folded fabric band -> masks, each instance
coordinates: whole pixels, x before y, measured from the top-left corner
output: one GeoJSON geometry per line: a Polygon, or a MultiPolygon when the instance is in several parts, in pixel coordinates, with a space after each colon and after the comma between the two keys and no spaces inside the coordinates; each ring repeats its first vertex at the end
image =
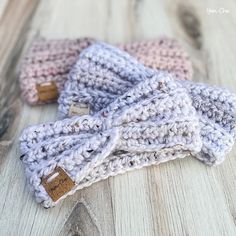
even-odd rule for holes
{"type": "Polygon", "coordinates": [[[201,150],[201,143],[198,118],[186,90],[172,79],[170,75],[161,72],[155,74],[148,80],[144,80],[116,99],[108,107],[93,115],[87,115],[29,127],[21,134],[20,145],[27,178],[38,202],[45,207],[52,207],[62,199],[78,190],[102,179],[145,166],[159,163],[197,153],[201,150]]]}
{"type": "MultiPolygon", "coordinates": [[[[56,101],[58,95],[63,88],[69,71],[76,61],[81,52],[95,41],[94,39],[86,38],[79,39],[71,40],[66,39],[56,40],[50,40],[40,39],[34,42],[25,58],[23,60],[20,76],[20,83],[23,97],[30,105],[48,103],[56,101]]],[[[173,73],[177,78],[190,80],[192,77],[192,67],[188,56],[176,40],[163,37],[159,39],[127,44],[120,44],[118,46],[132,55],[145,65],[151,68],[165,70],[173,73]]]]}
{"type": "MultiPolygon", "coordinates": [[[[104,43],[97,43],[84,50],[79,59],[71,71],[67,81],[59,99],[59,117],[66,117],[72,115],[79,114],[81,108],[87,107],[90,113],[96,112],[107,106],[119,96],[127,91],[140,81],[151,78],[156,72],[147,68],[141,64],[135,59],[123,51],[104,43]]],[[[209,86],[205,84],[195,83],[187,81],[183,81],[178,80],[188,91],[193,103],[199,115],[203,145],[202,151],[197,156],[197,158],[210,165],[218,164],[222,162],[233,146],[236,134],[236,96],[224,89],[209,86]]]]}
{"type": "Polygon", "coordinates": [[[23,60],[19,78],[22,94],[22,96],[30,105],[37,104],[49,103],[57,100],[59,93],[63,88],[69,71],[76,60],[81,51],[86,48],[94,42],[94,40],[89,38],[84,38],[73,40],[46,40],[41,38],[35,41],[32,45],[27,54],[23,60]]]}

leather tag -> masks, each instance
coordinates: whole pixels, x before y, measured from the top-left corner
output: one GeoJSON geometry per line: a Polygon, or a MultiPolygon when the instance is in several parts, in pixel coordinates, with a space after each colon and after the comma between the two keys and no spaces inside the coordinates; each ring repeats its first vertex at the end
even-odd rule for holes
{"type": "Polygon", "coordinates": [[[41,182],[49,196],[51,197],[54,202],[55,202],[59,199],[64,195],[70,191],[75,185],[74,181],[71,179],[61,167],[56,167],[54,171],[52,173],[47,176],[42,178],[41,181],[43,182],[41,182]]]}
{"type": "Polygon", "coordinates": [[[58,95],[58,90],[55,82],[53,81],[51,82],[47,82],[39,84],[36,85],[36,88],[38,92],[38,97],[40,101],[44,101],[53,100],[57,99],[57,98],[59,94],[58,95]]]}
{"type": "Polygon", "coordinates": [[[84,115],[88,115],[90,111],[90,109],[89,105],[82,103],[78,104],[75,105],[73,103],[70,107],[69,111],[69,115],[70,117],[73,116],[78,115],[80,116],[84,115]]]}

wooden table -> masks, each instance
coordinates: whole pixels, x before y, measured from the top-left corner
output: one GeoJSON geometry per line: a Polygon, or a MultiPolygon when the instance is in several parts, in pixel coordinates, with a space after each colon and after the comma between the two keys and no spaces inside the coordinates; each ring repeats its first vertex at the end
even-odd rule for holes
{"type": "Polygon", "coordinates": [[[32,107],[27,106],[20,98],[19,84],[17,80],[21,59],[34,37],[43,36],[50,38],[56,38],[90,36],[112,43],[146,39],[158,37],[162,35],[172,36],[178,39],[191,56],[194,67],[194,80],[224,86],[236,92],[236,2],[232,0],[223,1],[217,0],[201,0],[197,1],[183,0],[66,0],[0,0],[0,7],[0,107],[0,236],[19,235],[45,235],[118,235],[149,235],[195,235],[199,236],[208,235],[236,235],[236,168],[235,147],[222,165],[215,167],[208,167],[191,157],[135,171],[97,183],[86,189],[79,191],[74,195],[61,202],[57,207],[47,210],[36,204],[27,186],[22,165],[19,159],[19,147],[18,137],[23,128],[29,125],[54,120],[56,116],[56,104],[44,106],[32,107]]]}

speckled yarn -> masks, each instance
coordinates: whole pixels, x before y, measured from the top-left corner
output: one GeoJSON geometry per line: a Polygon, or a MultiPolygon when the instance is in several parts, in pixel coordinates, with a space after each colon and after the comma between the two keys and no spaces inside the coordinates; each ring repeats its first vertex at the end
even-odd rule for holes
{"type": "Polygon", "coordinates": [[[27,128],[22,134],[20,141],[21,151],[23,155],[22,160],[25,166],[27,178],[34,193],[37,201],[45,207],[51,207],[67,196],[72,194],[77,190],[88,186],[97,181],[131,170],[159,163],[197,153],[201,150],[201,142],[198,118],[186,90],[172,79],[170,75],[161,72],[155,74],[147,80],[142,81],[117,98],[108,106],[99,112],[93,115],[87,115],[34,126],[27,128]],[[62,167],[75,183],[75,187],[54,203],[41,183],[41,178],[50,174],[57,166],[62,167]]]}
{"type": "Polygon", "coordinates": [[[236,95],[232,93],[225,89],[214,86],[210,86],[202,83],[196,83],[184,81],[183,85],[188,91],[191,97],[194,106],[197,111],[199,118],[201,130],[201,135],[203,144],[201,152],[196,155],[196,157],[204,162],[209,165],[215,165],[219,164],[223,162],[226,156],[231,150],[234,144],[236,136],[236,95]]]}
{"type": "Polygon", "coordinates": [[[92,44],[95,40],[88,38],[84,38],[72,40],[46,40],[41,38],[35,41],[34,41],[27,54],[23,60],[19,78],[22,95],[23,99],[28,103],[32,105],[36,104],[49,103],[54,102],[56,98],[51,99],[53,100],[40,101],[37,89],[37,85],[50,82],[54,82],[59,92],[63,89],[68,73],[71,68],[71,66],[75,63],[78,56],[81,52],[83,50],[92,44]]]}
{"type": "Polygon", "coordinates": [[[192,65],[188,55],[184,50],[177,40],[168,38],[167,37],[163,37],[156,40],[152,40],[116,45],[121,49],[134,57],[141,63],[147,67],[154,69],[162,70],[167,71],[173,74],[176,78],[180,79],[191,80],[193,72],[192,69],[192,65]]]}
{"type": "MultiPolygon", "coordinates": [[[[51,100],[41,101],[39,98],[38,92],[36,88],[40,84],[54,81],[59,93],[63,88],[69,71],[76,61],[81,51],[96,41],[94,39],[86,38],[82,38],[73,40],[72,39],[50,40],[40,39],[35,41],[30,48],[28,53],[23,60],[20,75],[20,80],[22,95],[25,101],[32,105],[36,104],[49,103],[55,101],[55,98],[51,100]]],[[[190,80],[192,77],[192,67],[188,56],[186,53],[176,40],[164,37],[154,40],[145,41],[126,44],[119,44],[118,46],[132,55],[145,65],[151,68],[165,70],[173,73],[177,78],[190,80]]]]}
{"type": "MultiPolygon", "coordinates": [[[[141,64],[135,59],[126,53],[116,48],[104,43],[98,43],[91,46],[82,53],[79,59],[71,71],[69,78],[59,99],[59,113],[60,117],[64,117],[68,116],[71,105],[75,105],[81,103],[90,105],[91,112],[96,112],[107,106],[116,98],[128,90],[140,81],[151,78],[156,72],[147,68],[141,64]]],[[[203,144],[202,150],[196,157],[210,165],[218,164],[222,162],[233,146],[236,133],[235,127],[236,101],[235,95],[224,89],[187,81],[178,81],[187,89],[199,116],[201,128],[201,133],[203,144]]]]}

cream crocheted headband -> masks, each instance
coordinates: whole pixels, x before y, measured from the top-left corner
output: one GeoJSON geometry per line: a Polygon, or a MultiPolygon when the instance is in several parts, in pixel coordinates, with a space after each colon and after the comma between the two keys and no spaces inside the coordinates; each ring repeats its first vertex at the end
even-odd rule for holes
{"type": "Polygon", "coordinates": [[[25,166],[26,175],[37,201],[45,207],[52,207],[62,199],[78,190],[102,179],[141,167],[159,163],[197,153],[201,150],[201,143],[198,118],[186,90],[172,79],[170,75],[161,72],[152,75],[149,79],[142,81],[117,98],[108,106],[94,115],[87,115],[29,127],[23,133],[20,139],[22,156],[22,160],[25,166]]]}

